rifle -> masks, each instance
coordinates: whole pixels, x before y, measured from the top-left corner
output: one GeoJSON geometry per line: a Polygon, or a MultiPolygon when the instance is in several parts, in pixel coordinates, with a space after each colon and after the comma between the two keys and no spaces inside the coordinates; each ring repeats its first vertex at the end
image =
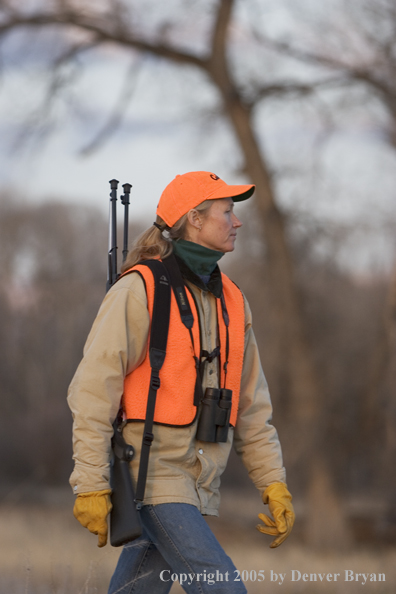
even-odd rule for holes
{"type": "MultiPolygon", "coordinates": [[[[110,468],[110,483],[112,490],[111,500],[113,505],[110,515],[110,544],[115,547],[120,546],[137,538],[142,534],[142,530],[139,512],[136,510],[135,494],[129,469],[129,463],[134,455],[134,448],[125,442],[122,433],[124,425],[120,408],[119,414],[113,424],[112,451],[112,458],[110,468]]],[[[117,194],[118,180],[113,179],[109,182],[111,187],[110,198],[109,231],[108,268],[106,290],[107,292],[119,277],[117,265],[117,194]]],[[[128,231],[129,199],[131,184],[123,184],[124,194],[121,198],[124,209],[123,261],[125,261],[128,251],[128,231]]]]}
{"type": "MultiPolygon", "coordinates": [[[[119,277],[117,269],[117,196],[118,180],[114,179],[109,181],[111,189],[110,196],[109,229],[108,265],[107,274],[106,293],[119,277]]],[[[121,198],[121,202],[124,207],[124,225],[123,248],[123,263],[128,255],[128,238],[129,216],[129,198],[132,185],[128,183],[123,184],[124,194],[121,198]]]]}

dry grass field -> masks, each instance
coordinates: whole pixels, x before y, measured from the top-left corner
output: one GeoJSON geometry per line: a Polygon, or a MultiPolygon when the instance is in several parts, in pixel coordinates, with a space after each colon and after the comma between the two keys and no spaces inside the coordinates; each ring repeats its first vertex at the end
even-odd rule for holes
{"type": "MultiPolygon", "coordinates": [[[[120,551],[109,546],[99,550],[96,545],[96,538],[80,527],[71,512],[73,500],[71,495],[63,493],[43,501],[28,505],[7,500],[0,507],[1,544],[0,551],[0,594],[106,594],[109,581],[120,551]]],[[[268,548],[270,539],[258,533],[254,528],[259,506],[249,501],[244,505],[235,501],[232,494],[224,494],[222,519],[210,519],[210,525],[244,577],[248,578],[246,585],[249,594],[266,593],[294,594],[310,592],[317,594],[350,594],[363,592],[369,594],[394,594],[396,590],[396,549],[383,547],[355,549],[347,554],[325,554],[315,553],[291,538],[275,551],[268,548]],[[345,570],[358,574],[369,574],[366,584],[362,575],[352,581],[345,581],[345,570]],[[337,581],[327,581],[326,576],[338,573],[337,581]],[[259,570],[263,571],[264,581],[257,582],[259,570]],[[385,581],[378,581],[381,574],[385,574],[385,581]],[[279,574],[286,575],[280,584],[279,574]],[[314,573],[318,581],[310,581],[314,573]],[[377,581],[369,581],[374,573],[377,581]],[[278,574],[277,581],[271,581],[271,571],[273,579],[278,574]],[[324,582],[320,581],[320,574],[324,575],[324,582]],[[307,581],[302,581],[305,573],[307,581]]],[[[183,592],[179,585],[175,584],[171,594],[183,592]]]]}

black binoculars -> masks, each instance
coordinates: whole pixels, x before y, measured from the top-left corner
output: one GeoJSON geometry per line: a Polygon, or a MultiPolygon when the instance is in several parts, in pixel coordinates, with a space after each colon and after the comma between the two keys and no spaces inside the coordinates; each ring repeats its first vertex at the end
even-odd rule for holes
{"type": "Polygon", "coordinates": [[[204,398],[202,401],[202,407],[197,430],[196,439],[207,442],[214,442],[218,443],[227,441],[232,401],[232,390],[226,389],[210,388],[206,388],[204,398]]]}

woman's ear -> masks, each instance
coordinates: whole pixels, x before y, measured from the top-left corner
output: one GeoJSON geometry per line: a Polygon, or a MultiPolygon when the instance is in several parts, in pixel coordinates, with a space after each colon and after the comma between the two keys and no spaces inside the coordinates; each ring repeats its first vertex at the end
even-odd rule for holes
{"type": "Polygon", "coordinates": [[[187,217],[188,221],[195,229],[200,230],[202,229],[202,221],[200,216],[197,210],[196,209],[192,209],[187,213],[187,217]]]}

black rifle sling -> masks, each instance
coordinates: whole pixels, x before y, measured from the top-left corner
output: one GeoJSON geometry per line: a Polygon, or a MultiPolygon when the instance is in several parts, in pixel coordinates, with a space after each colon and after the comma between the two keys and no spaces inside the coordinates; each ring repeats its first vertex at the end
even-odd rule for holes
{"type": "Polygon", "coordinates": [[[193,349],[196,372],[196,380],[194,392],[194,404],[197,408],[203,398],[201,371],[200,370],[200,358],[195,356],[194,340],[193,337],[192,330],[194,319],[187,295],[183,278],[175,257],[173,253],[170,256],[163,260],[163,262],[169,274],[170,280],[179,310],[182,322],[189,331],[193,349]]]}
{"type": "Polygon", "coordinates": [[[153,311],[150,336],[149,355],[151,370],[150,386],[148,396],[138,476],[136,492],[136,507],[140,510],[144,497],[150,449],[153,439],[153,435],[152,431],[157,391],[160,386],[160,380],[159,373],[165,359],[169,325],[170,314],[171,292],[169,279],[169,275],[164,265],[159,260],[149,260],[140,262],[138,264],[148,266],[153,274],[155,283],[153,311]]]}

